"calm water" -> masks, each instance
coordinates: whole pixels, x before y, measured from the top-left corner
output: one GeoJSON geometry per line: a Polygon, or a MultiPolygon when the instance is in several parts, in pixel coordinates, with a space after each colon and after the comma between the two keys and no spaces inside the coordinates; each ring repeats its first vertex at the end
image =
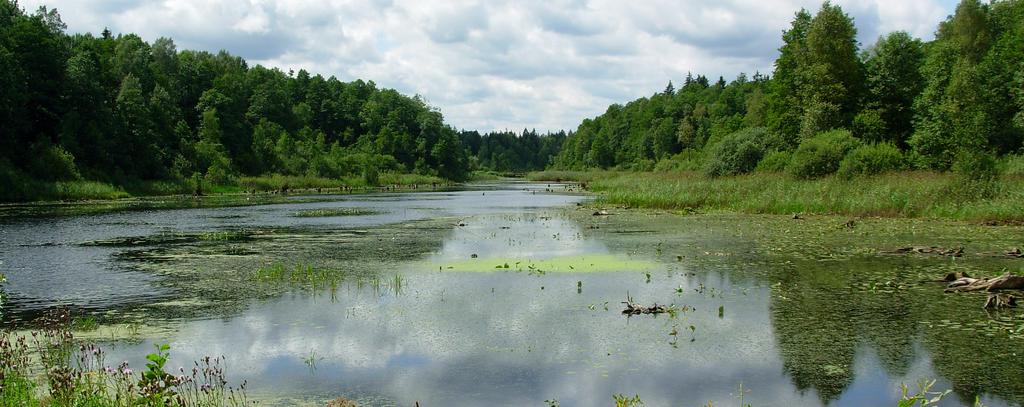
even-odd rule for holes
{"type": "Polygon", "coordinates": [[[978,393],[987,406],[1018,405],[1022,398],[1020,340],[978,331],[944,333],[922,327],[934,321],[964,318],[963,325],[978,319],[975,302],[938,296],[928,297],[971,307],[970,313],[932,311],[923,287],[892,293],[864,292],[850,276],[867,269],[904,274],[949,261],[868,256],[813,263],[769,257],[754,239],[734,230],[709,232],[692,224],[665,225],[676,220],[618,224],[615,218],[589,220],[571,212],[583,196],[548,192],[565,190],[561,185],[499,184],[455,192],[337,197],[337,201],[234,208],[147,211],[64,218],[10,221],[0,226],[0,260],[9,280],[5,316],[11,325],[23,324],[40,310],[60,304],[99,314],[183,297],[159,270],[217,263],[230,273],[242,264],[267,263],[272,256],[354,266],[343,259],[358,258],[380,279],[344,281],[332,289],[296,289],[244,301],[229,311],[159,319],[168,329],[130,341],[107,341],[108,360],[141,366],[153,343],[170,343],[172,368],[208,355],[226,356],[230,380],[249,382],[250,395],[268,404],[319,403],[343,395],[363,405],[433,406],[546,405],[544,400],[558,400],[562,406],[611,405],[612,394],[639,394],[648,406],[737,405],[741,383],[745,401],[755,406],[832,405],[840,406],[895,405],[901,384],[935,377],[937,389],[957,389],[943,405],[969,404],[978,393]],[[122,254],[129,250],[162,248],[186,253],[207,246],[169,242],[97,246],[82,243],[213,231],[278,230],[278,238],[234,243],[254,252],[243,256],[201,255],[152,264],[122,254]],[[328,238],[354,231],[373,234],[384,245],[394,229],[440,219],[440,226],[415,238],[422,241],[397,261],[357,252],[333,240],[315,250],[298,244],[282,255],[280,247],[291,239],[328,238]],[[627,294],[639,302],[678,305],[678,315],[624,317],[619,313],[627,294]],[[376,215],[326,218],[293,217],[303,208],[364,207],[380,210],[376,215]]]}

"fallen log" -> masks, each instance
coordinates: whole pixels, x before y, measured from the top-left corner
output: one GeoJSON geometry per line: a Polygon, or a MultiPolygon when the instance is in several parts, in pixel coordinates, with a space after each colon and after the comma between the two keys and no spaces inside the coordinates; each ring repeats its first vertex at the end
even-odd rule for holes
{"type": "Polygon", "coordinates": [[[910,253],[923,254],[932,254],[953,257],[962,257],[964,253],[964,249],[962,247],[954,248],[944,248],[933,246],[928,247],[920,246],[914,246],[910,247],[902,247],[885,253],[894,254],[906,254],[910,253]]]}
{"type": "Polygon", "coordinates": [[[980,278],[962,277],[950,283],[944,291],[949,292],[990,291],[1012,289],[1024,289],[1024,276],[1017,276],[1006,273],[1001,276],[992,278],[980,278]]]}

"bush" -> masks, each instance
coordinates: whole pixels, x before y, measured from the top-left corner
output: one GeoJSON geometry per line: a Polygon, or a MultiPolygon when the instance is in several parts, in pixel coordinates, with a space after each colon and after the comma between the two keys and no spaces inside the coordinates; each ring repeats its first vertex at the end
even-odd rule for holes
{"type": "Polygon", "coordinates": [[[891,143],[880,143],[863,145],[852,150],[840,163],[838,173],[842,176],[849,178],[860,175],[872,175],[906,168],[906,162],[901,150],[891,143]]]}
{"type": "Polygon", "coordinates": [[[1024,155],[1009,155],[1004,158],[1002,165],[1001,173],[1007,176],[1019,177],[1024,176],[1024,155]]]}
{"type": "Polygon", "coordinates": [[[630,165],[629,169],[636,172],[646,172],[653,171],[656,165],[654,161],[649,159],[640,159],[630,165]]]}
{"type": "Polygon", "coordinates": [[[765,154],[755,169],[756,172],[770,172],[775,173],[784,172],[792,156],[792,152],[788,151],[772,151],[765,154]]]}
{"type": "Polygon", "coordinates": [[[999,195],[1000,187],[998,180],[1000,174],[998,162],[994,154],[988,152],[964,150],[957,154],[952,166],[952,170],[956,176],[950,185],[949,192],[960,197],[962,201],[991,198],[999,195]]]}
{"type": "Polygon", "coordinates": [[[30,164],[29,171],[36,179],[46,181],[67,181],[80,179],[81,176],[75,164],[73,155],[58,145],[45,144],[34,147],[32,153],[33,156],[30,164]]]}
{"type": "Polygon", "coordinates": [[[654,171],[658,172],[681,171],[697,171],[703,168],[703,153],[699,150],[691,149],[687,149],[669,158],[665,158],[659,161],[654,167],[654,171]]]}
{"type": "Polygon", "coordinates": [[[860,112],[854,117],[852,127],[855,135],[862,140],[874,142],[879,142],[883,141],[888,133],[887,125],[882,116],[881,110],[877,109],[867,109],[860,112]]]}
{"type": "Polygon", "coordinates": [[[794,153],[786,169],[787,174],[797,179],[812,179],[831,174],[837,171],[841,162],[848,152],[857,147],[861,143],[847,130],[838,129],[824,132],[802,142],[794,153]]]}
{"type": "Polygon", "coordinates": [[[761,127],[741,130],[723,137],[721,141],[711,146],[705,167],[705,174],[712,177],[741,174],[753,171],[765,153],[766,149],[766,142],[769,138],[768,129],[761,127]]]}

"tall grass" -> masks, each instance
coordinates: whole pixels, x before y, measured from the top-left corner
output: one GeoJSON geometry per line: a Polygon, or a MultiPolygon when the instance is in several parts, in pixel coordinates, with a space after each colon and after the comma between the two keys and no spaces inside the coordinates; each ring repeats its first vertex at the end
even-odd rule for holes
{"type": "Polygon", "coordinates": [[[956,193],[958,184],[965,181],[952,174],[917,171],[891,173],[848,180],[833,176],[815,180],[795,180],[780,174],[762,173],[710,179],[694,172],[597,174],[580,178],[589,180],[591,190],[600,193],[599,202],[647,208],[702,210],[719,210],[748,213],[789,214],[798,213],[837,214],[855,216],[918,217],[998,222],[1024,222],[1024,183],[1005,178],[997,181],[996,192],[991,198],[978,198],[956,193]]]}

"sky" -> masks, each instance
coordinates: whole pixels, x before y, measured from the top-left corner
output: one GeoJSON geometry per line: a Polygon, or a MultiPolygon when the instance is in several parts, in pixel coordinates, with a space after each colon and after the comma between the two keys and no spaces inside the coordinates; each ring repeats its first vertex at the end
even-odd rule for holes
{"type": "MultiPolygon", "coordinates": [[[[44,4],[59,11],[70,33],[100,33],[105,26],[115,33],[136,33],[149,42],[161,37],[173,38],[179,49],[226,50],[256,64],[297,71],[301,69],[346,81],[364,79],[409,95],[419,94],[443,113],[447,122],[455,128],[477,130],[573,130],[582,119],[602,114],[610,104],[626,102],[662,90],[670,80],[680,83],[688,72],[730,80],[740,73],[770,73],[783,33],[800,7],[816,12],[821,3],[814,0],[597,0],[485,1],[421,0],[20,0],[29,12],[44,4]]],[[[855,21],[862,47],[872,44],[883,34],[901,29],[928,41],[939,23],[955,10],[956,0],[835,0],[855,21]]]]}

